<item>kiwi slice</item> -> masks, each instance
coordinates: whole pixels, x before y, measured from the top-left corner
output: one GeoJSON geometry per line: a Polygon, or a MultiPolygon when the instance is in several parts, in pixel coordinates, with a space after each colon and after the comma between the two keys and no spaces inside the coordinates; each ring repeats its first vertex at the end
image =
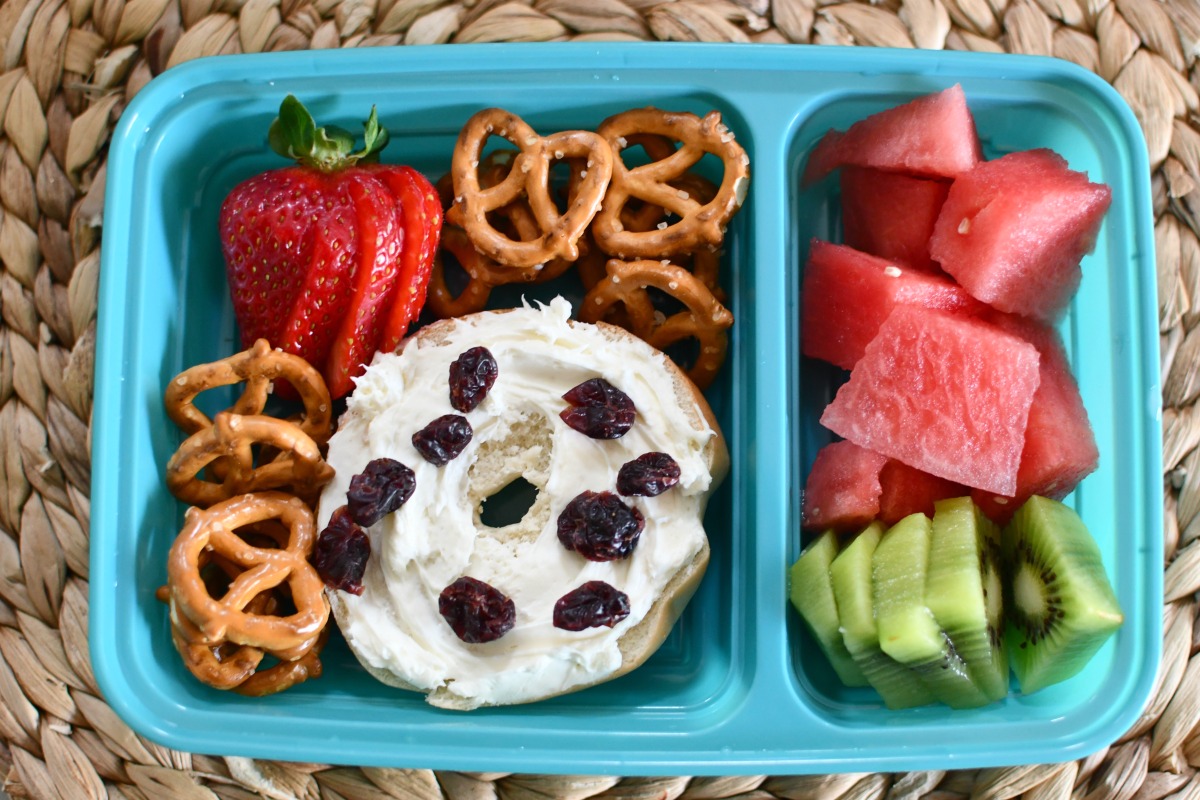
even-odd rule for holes
{"type": "Polygon", "coordinates": [[[989,700],[999,700],[1007,695],[1009,686],[1009,670],[1003,614],[1003,589],[999,563],[1000,531],[968,497],[936,501],[931,533],[931,548],[925,594],[926,604],[964,662],[971,678],[989,700]]]}
{"type": "Polygon", "coordinates": [[[789,595],[792,604],[805,621],[842,682],[851,687],[868,686],[868,681],[845,646],[839,627],[839,617],[830,576],[830,566],[837,554],[839,545],[836,534],[831,530],[823,533],[805,549],[789,571],[789,595]]]}
{"type": "Polygon", "coordinates": [[[882,537],[872,560],[872,586],[880,644],[883,651],[901,663],[915,670],[938,700],[954,708],[978,707],[992,702],[972,680],[964,662],[926,604],[925,595],[931,539],[931,520],[918,512],[902,519],[882,537]]]}
{"type": "Polygon", "coordinates": [[[1035,495],[1023,504],[1004,531],[1002,545],[1010,595],[1006,598],[1008,643],[1012,667],[1022,691],[1028,694],[1076,675],[1123,622],[1123,614],[1105,572],[1098,547],[1078,515],[1063,503],[1035,495]]]}
{"type": "Polygon", "coordinates": [[[935,698],[913,671],[895,661],[881,650],[875,620],[871,577],[873,556],[885,529],[882,523],[877,522],[870,525],[841,550],[831,565],[829,571],[841,625],[841,633],[845,647],[888,708],[899,709],[931,704],[935,698]]]}

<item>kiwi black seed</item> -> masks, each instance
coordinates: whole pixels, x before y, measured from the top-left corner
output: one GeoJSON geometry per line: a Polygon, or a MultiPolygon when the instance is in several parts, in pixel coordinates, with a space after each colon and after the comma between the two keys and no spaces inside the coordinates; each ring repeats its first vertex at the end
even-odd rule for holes
{"type": "Polygon", "coordinates": [[[1060,502],[1035,496],[1022,505],[1003,532],[1002,551],[1006,574],[1006,635],[1012,667],[1022,691],[1027,694],[1072,677],[1080,671],[1123,622],[1123,615],[1104,568],[1098,547],[1076,512],[1060,502]]]}

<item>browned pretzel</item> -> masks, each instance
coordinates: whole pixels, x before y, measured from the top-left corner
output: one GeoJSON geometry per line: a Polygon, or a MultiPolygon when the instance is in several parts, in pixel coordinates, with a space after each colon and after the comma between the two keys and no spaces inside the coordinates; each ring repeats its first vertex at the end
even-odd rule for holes
{"type": "MultiPolygon", "coordinates": [[[[504,264],[478,253],[478,257],[471,260],[473,269],[472,274],[494,287],[511,283],[539,283],[554,279],[569,269],[573,262],[565,258],[558,258],[529,267],[517,267],[504,264]]],[[[526,242],[535,240],[543,234],[527,197],[520,196],[511,202],[495,210],[490,216],[497,230],[515,241],[526,242]]],[[[501,184],[510,174],[519,153],[511,150],[499,150],[491,153],[481,163],[479,170],[480,185],[485,190],[501,184]]]]}
{"type": "Polygon", "coordinates": [[[697,339],[699,351],[695,362],[686,373],[701,390],[710,385],[724,360],[728,345],[727,332],[733,322],[733,316],[702,281],[682,267],[659,261],[646,260],[627,262],[614,259],[607,263],[608,275],[587,293],[579,309],[579,319],[588,322],[602,321],[619,303],[624,307],[624,323],[632,333],[662,351],[680,341],[690,338],[697,339]],[[646,287],[654,287],[681,302],[687,309],[659,320],[646,287]]]}
{"type": "Polygon", "coordinates": [[[260,668],[266,654],[259,648],[224,641],[215,645],[197,641],[193,637],[198,628],[184,615],[179,615],[173,609],[172,639],[186,666],[197,679],[214,688],[233,691],[248,696],[263,696],[278,693],[307,680],[321,675],[322,667],[319,656],[329,636],[329,626],[325,626],[316,637],[311,648],[292,660],[278,659],[276,663],[264,669],[260,668]]]}
{"type": "Polygon", "coordinates": [[[497,262],[510,267],[531,268],[561,257],[573,262],[578,256],[578,241],[600,207],[613,170],[613,151],[599,135],[586,131],[567,131],[541,137],[516,114],[492,107],[474,114],[461,130],[452,159],[453,205],[447,213],[447,221],[465,229],[477,250],[497,262]],[[526,241],[517,240],[497,230],[488,219],[488,214],[525,196],[541,235],[526,241]],[[504,180],[486,189],[481,183],[479,173],[485,142],[493,135],[506,139],[519,149],[504,180]],[[552,163],[568,159],[583,159],[586,173],[563,214],[553,200],[549,183],[552,163]]]}
{"type": "Polygon", "coordinates": [[[333,469],[323,459],[317,443],[297,425],[287,421],[261,415],[240,415],[225,411],[217,414],[212,426],[191,435],[172,456],[166,467],[166,482],[169,490],[180,499],[194,506],[207,506],[247,492],[290,487],[297,495],[309,499],[315,498],[318,490],[333,477],[333,469]],[[222,458],[225,469],[219,482],[206,480],[200,474],[210,463],[222,458]],[[256,465],[255,446],[263,446],[278,452],[270,461],[256,465]]]}
{"type": "MultiPolygon", "coordinates": [[[[721,244],[727,222],[743,203],[749,182],[749,158],[722,121],[719,112],[713,111],[701,118],[689,113],[666,112],[652,107],[624,112],[607,119],[597,128],[616,154],[612,178],[602,209],[596,215],[592,228],[597,242],[604,251],[619,257],[660,258],[692,252],[702,247],[715,247],[721,244]],[[714,196],[706,202],[693,196],[691,189],[674,185],[707,153],[720,157],[724,170],[722,180],[714,196]],[[662,158],[631,168],[624,163],[620,153],[630,144],[630,137],[648,135],[680,142],[679,148],[662,158]],[[633,199],[664,210],[680,219],[664,228],[640,231],[626,229],[621,217],[626,206],[633,199]]],[[[646,148],[653,159],[656,148],[646,148]]]]}
{"type": "MultiPolygon", "coordinates": [[[[224,641],[214,645],[196,640],[198,628],[179,612],[174,602],[170,601],[172,641],[189,671],[202,682],[217,689],[232,689],[242,684],[256,671],[264,656],[262,649],[244,645],[237,645],[224,641]]],[[[246,609],[261,608],[262,604],[255,599],[246,609]]]]}
{"type": "Polygon", "coordinates": [[[304,405],[304,413],[298,424],[309,437],[323,446],[330,436],[332,407],[330,396],[321,374],[301,357],[271,348],[266,339],[259,339],[249,349],[215,362],[193,366],[176,376],[169,384],[164,394],[164,402],[169,417],[188,435],[212,426],[212,421],[194,405],[195,398],[208,389],[245,382],[246,387],[235,403],[228,410],[240,415],[262,414],[274,381],[286,381],[295,389],[304,405]]]}
{"type": "Polygon", "coordinates": [[[312,510],[300,499],[274,491],[235,497],[205,510],[189,508],[184,527],[172,545],[168,559],[168,586],[174,627],[185,642],[214,646],[227,643],[259,649],[288,662],[299,659],[316,645],[318,635],[328,622],[329,610],[321,578],[308,562],[316,540],[312,510]],[[277,518],[289,530],[286,547],[255,547],[237,533],[246,526],[277,518]],[[212,596],[201,573],[204,562],[218,555],[241,569],[218,600],[212,596]],[[285,585],[296,611],[286,617],[268,613],[255,599],[285,585]]]}
{"type": "MultiPolygon", "coordinates": [[[[281,659],[263,670],[262,661],[268,654],[261,648],[224,641],[214,644],[204,642],[204,635],[192,620],[180,613],[173,599],[170,584],[156,590],[156,597],[169,606],[172,640],[186,667],[197,679],[211,687],[250,696],[260,696],[276,693],[321,674],[320,652],[329,635],[329,625],[323,628],[311,649],[291,661],[281,659]]],[[[244,525],[236,533],[251,544],[261,543],[268,547],[286,547],[290,534],[287,528],[278,519],[244,525]]],[[[228,590],[229,582],[242,572],[238,565],[210,550],[202,550],[199,557],[202,571],[206,563],[217,570],[225,582],[210,588],[210,592],[222,594],[228,590]]],[[[284,601],[291,603],[290,595],[282,598],[281,586],[254,596],[245,609],[250,614],[276,614],[284,601]]]]}
{"type": "Polygon", "coordinates": [[[318,636],[313,647],[297,659],[291,660],[281,660],[267,669],[257,670],[244,681],[234,688],[235,692],[248,696],[264,696],[279,693],[311,678],[321,677],[322,665],[319,656],[329,638],[329,629],[327,625],[318,636]]]}

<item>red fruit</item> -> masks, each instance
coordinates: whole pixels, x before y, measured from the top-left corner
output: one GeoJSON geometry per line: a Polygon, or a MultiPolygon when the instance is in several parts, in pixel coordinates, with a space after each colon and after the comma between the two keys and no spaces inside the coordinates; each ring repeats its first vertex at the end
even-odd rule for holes
{"type": "Polygon", "coordinates": [[[824,446],[817,454],[807,477],[802,504],[802,526],[806,529],[820,530],[831,528],[841,532],[855,532],[866,526],[879,515],[881,494],[880,472],[888,458],[847,441],[837,441],[824,446]]]}
{"type": "Polygon", "coordinates": [[[977,319],[909,305],[897,305],[822,415],[820,423],[845,439],[941,478],[1010,497],[1017,487],[1017,474],[1030,407],[1039,381],[1039,355],[1034,345],[977,319]]]}
{"type": "Polygon", "coordinates": [[[846,166],[840,174],[842,218],[845,244],[858,250],[887,259],[895,259],[915,268],[941,272],[929,255],[929,239],[950,186],[948,181],[919,178],[863,167],[846,166]]]}
{"type": "Polygon", "coordinates": [[[805,185],[820,180],[833,170],[844,165],[858,165],[916,176],[951,178],[974,167],[982,158],[974,122],[961,87],[956,85],[941,92],[920,97],[908,103],[881,111],[855,123],[846,132],[830,131],[817,144],[809,158],[803,178],[805,185]]]}
{"type": "Polygon", "coordinates": [[[221,209],[219,224],[232,300],[244,347],[259,338],[302,357],[323,372],[333,398],[344,396],[377,350],[394,350],[424,303],[427,281],[442,224],[440,205],[429,182],[409,167],[369,163],[387,143],[387,132],[379,126],[374,109],[364,125],[364,148],[353,152],[353,136],[339,129],[318,129],[308,112],[294,97],[287,96],[269,133],[272,149],[301,163],[260,174],[234,187],[221,209]]]}
{"type": "Polygon", "coordinates": [[[803,274],[801,340],[803,354],[850,369],[857,363],[883,323],[897,306],[904,304],[965,314],[981,314],[987,307],[944,276],[909,268],[901,263],[872,256],[843,245],[813,240],[803,274]]]}
{"type": "Polygon", "coordinates": [[[395,350],[425,303],[429,278],[439,241],[442,223],[443,207],[436,190],[426,177],[410,167],[382,167],[380,176],[387,184],[392,193],[401,200],[406,233],[409,237],[402,250],[398,283],[383,330],[379,349],[387,353],[395,350]]]}
{"type": "Polygon", "coordinates": [[[1035,494],[1060,501],[1098,466],[1099,452],[1078,385],[1073,375],[1061,340],[1053,328],[1019,317],[997,314],[990,318],[991,322],[1035,346],[1040,354],[1039,368],[1040,380],[1030,408],[1018,473],[1016,489],[1012,496],[1006,497],[979,490],[972,493],[975,501],[988,517],[999,524],[1006,524],[1025,501],[1035,494]]]}
{"type": "Polygon", "coordinates": [[[912,513],[923,513],[931,518],[934,514],[936,501],[968,495],[972,491],[963,485],[930,474],[914,468],[890,458],[879,473],[881,488],[879,519],[891,526],[912,513]]]}
{"type": "Polygon", "coordinates": [[[1081,258],[1093,249],[1102,220],[1112,200],[1110,187],[1090,182],[1086,174],[1071,170],[1064,159],[1046,148],[1012,153],[979,165],[955,180],[940,213],[930,243],[930,255],[972,295],[1002,311],[1053,321],[1063,313],[1081,282],[1081,258]]]}

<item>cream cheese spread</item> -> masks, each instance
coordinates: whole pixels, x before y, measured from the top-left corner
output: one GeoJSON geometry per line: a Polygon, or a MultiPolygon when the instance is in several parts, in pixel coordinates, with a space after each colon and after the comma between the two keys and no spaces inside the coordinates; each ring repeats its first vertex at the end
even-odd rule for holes
{"type": "Polygon", "coordinates": [[[396,354],[379,354],[358,382],[330,445],[328,460],[337,474],[320,499],[319,525],[323,528],[336,508],[344,504],[350,479],[374,458],[391,457],[414,469],[416,489],[405,505],[367,530],[372,545],[361,596],[331,591],[345,635],[360,661],[424,692],[440,691],[429,702],[459,707],[519,703],[598,682],[622,666],[618,638],[644,618],[674,574],[694,558],[706,541],[701,519],[713,479],[703,450],[717,432],[708,427],[699,408],[681,409],[664,356],[631,336],[614,341],[594,326],[569,322],[570,303],[559,297],[549,304],[458,318],[439,342],[414,337],[396,354]],[[659,496],[623,498],[646,519],[635,551],[624,560],[597,563],[567,550],[557,538],[557,517],[582,490],[615,491],[617,472],[624,463],[651,450],[669,453],[680,465],[680,483],[659,496]],[[450,363],[476,345],[486,347],[498,362],[498,377],[483,403],[465,415],[474,429],[473,439],[460,455],[441,468],[427,462],[412,445],[411,435],[436,418],[451,413],[448,385],[450,363]],[[486,582],[510,597],[516,606],[515,626],[499,640],[483,644],[464,644],[437,611],[440,591],[464,575],[486,582]],[[595,376],[604,378],[631,397],[638,411],[632,429],[618,440],[594,440],[568,427],[559,417],[565,391],[595,376]],[[552,626],[553,606],[560,597],[589,580],[604,580],[629,596],[630,615],[617,625],[570,632],[552,626]],[[538,488],[537,500],[521,520],[504,527],[490,528],[479,519],[482,502],[518,477],[538,488]]]}

